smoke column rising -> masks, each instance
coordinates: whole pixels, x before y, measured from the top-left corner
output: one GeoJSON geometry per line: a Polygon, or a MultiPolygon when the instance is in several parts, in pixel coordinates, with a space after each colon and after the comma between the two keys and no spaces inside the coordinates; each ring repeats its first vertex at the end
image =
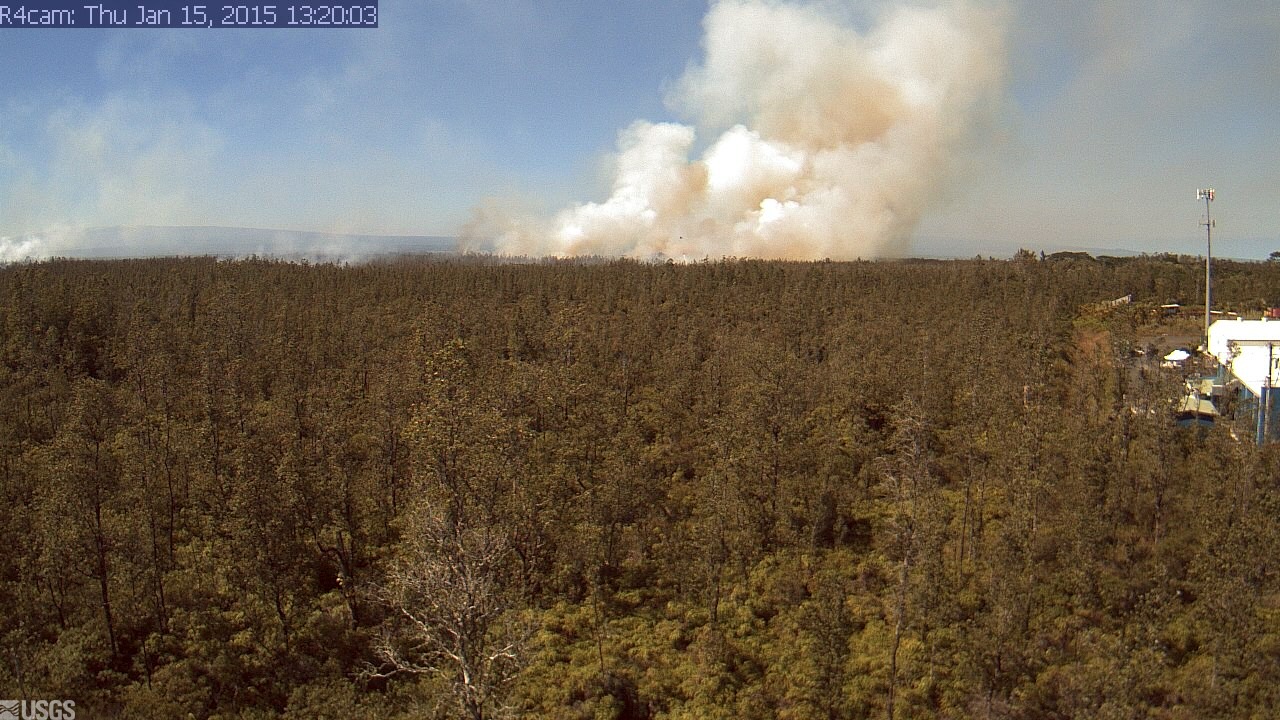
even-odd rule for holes
{"type": "Polygon", "coordinates": [[[704,62],[689,68],[668,98],[668,105],[698,125],[638,121],[620,133],[612,196],[561,211],[551,222],[507,222],[498,233],[497,250],[513,254],[697,258],[727,256],[804,259],[894,256],[905,252],[922,213],[940,193],[971,140],[1002,96],[1004,79],[1004,21],[999,12],[959,3],[930,7],[897,7],[884,12],[875,28],[862,35],[826,6],[757,0],[719,0],[704,18],[704,62]],[[697,130],[716,138],[693,161],[697,130]]]}

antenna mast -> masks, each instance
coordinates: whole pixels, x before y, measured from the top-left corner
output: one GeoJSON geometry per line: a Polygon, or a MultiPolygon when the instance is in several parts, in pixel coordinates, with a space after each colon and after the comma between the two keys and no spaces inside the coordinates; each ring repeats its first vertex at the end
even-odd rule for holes
{"type": "Polygon", "coordinates": [[[1204,200],[1206,207],[1206,215],[1203,224],[1206,229],[1207,248],[1206,259],[1205,302],[1204,327],[1204,350],[1208,353],[1208,334],[1211,317],[1210,309],[1211,305],[1211,246],[1212,230],[1214,225],[1210,212],[1210,203],[1214,200],[1215,192],[1213,188],[1197,189],[1197,200],[1204,200]]]}

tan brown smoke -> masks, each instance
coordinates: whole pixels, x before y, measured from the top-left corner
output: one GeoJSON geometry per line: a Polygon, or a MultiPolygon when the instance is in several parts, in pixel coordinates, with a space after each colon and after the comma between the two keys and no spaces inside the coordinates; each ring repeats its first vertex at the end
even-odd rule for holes
{"type": "Polygon", "coordinates": [[[565,209],[548,222],[506,222],[496,243],[499,252],[530,255],[598,255],[695,259],[726,256],[803,259],[895,256],[905,252],[921,215],[946,183],[972,138],[1004,92],[1004,25],[1001,13],[964,3],[888,9],[871,31],[861,34],[824,5],[748,0],[720,0],[705,17],[704,61],[688,70],[668,99],[672,108],[696,120],[696,126],[638,121],[620,133],[614,189],[610,198],[565,209]],[[693,160],[697,131],[716,138],[693,160]]]}

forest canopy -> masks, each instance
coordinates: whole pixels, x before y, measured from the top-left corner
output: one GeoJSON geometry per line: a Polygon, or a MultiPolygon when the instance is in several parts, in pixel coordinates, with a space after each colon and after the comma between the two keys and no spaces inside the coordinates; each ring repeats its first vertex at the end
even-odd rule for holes
{"type": "MultiPolygon", "coordinates": [[[[1118,718],[1262,717],[1280,705],[1280,454],[1219,427],[1183,431],[1171,419],[1182,381],[1142,353],[1161,326],[1160,305],[1197,299],[1202,268],[1193,257],[1045,257],[1021,253],[1013,260],[856,263],[398,260],[349,267],[259,260],[54,261],[0,266],[0,698],[73,699],[81,717],[194,718],[1118,718]]],[[[1250,313],[1280,302],[1278,264],[1224,262],[1215,266],[1215,296],[1224,308],[1250,313]]]]}

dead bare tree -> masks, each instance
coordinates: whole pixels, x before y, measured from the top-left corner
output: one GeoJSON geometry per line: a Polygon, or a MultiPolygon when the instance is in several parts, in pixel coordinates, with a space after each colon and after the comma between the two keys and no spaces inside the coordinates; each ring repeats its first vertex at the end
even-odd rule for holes
{"type": "Polygon", "coordinates": [[[468,527],[446,510],[423,502],[409,513],[400,554],[393,563],[385,584],[377,590],[378,599],[392,611],[374,650],[384,665],[369,674],[379,678],[401,673],[441,675],[449,680],[460,716],[472,720],[498,717],[505,714],[501,701],[502,692],[520,669],[521,651],[532,633],[513,617],[512,602],[500,583],[500,572],[512,552],[505,537],[493,527],[468,527]]]}

